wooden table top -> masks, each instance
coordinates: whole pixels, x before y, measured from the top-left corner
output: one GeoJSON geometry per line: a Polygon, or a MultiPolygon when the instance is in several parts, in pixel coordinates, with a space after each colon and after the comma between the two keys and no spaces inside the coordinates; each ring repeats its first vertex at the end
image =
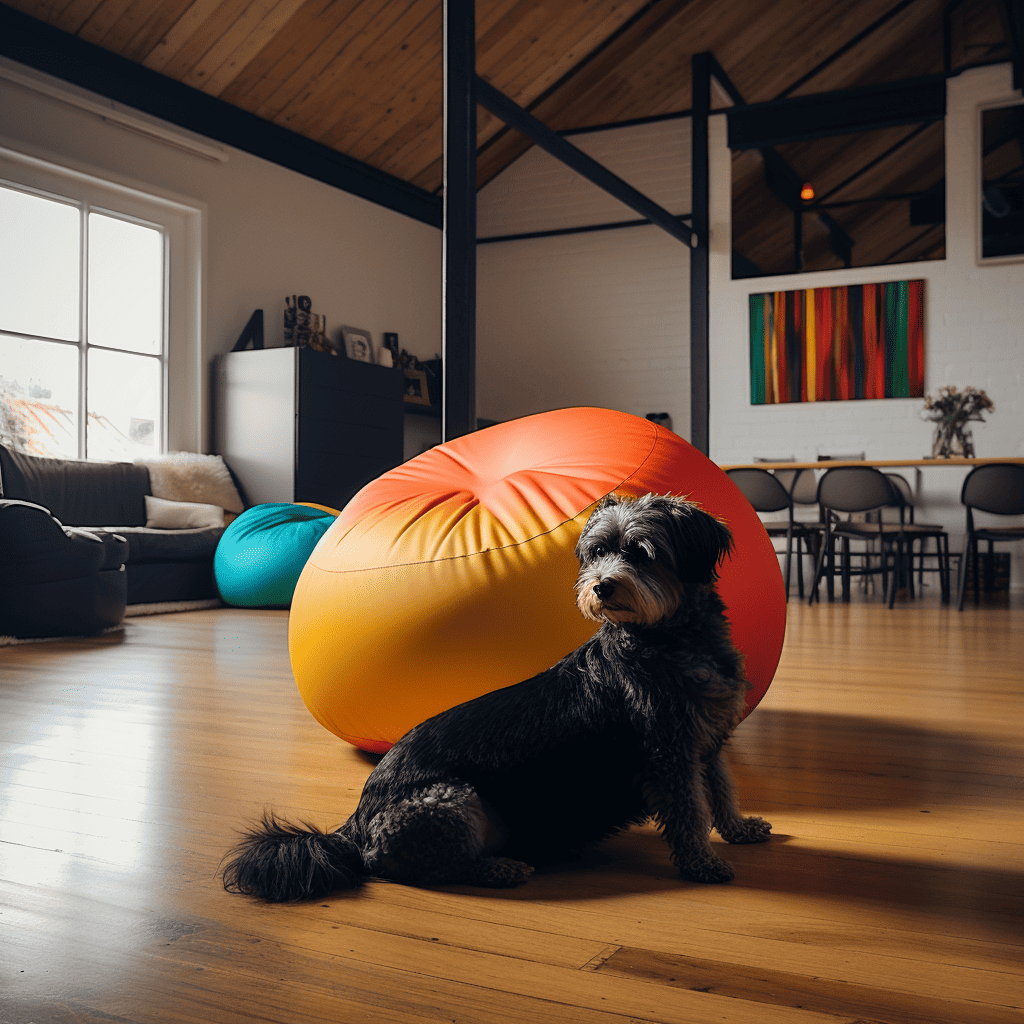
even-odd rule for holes
{"type": "Polygon", "coordinates": [[[721,464],[720,468],[724,470],[749,468],[771,470],[804,469],[819,469],[823,470],[839,467],[869,466],[874,468],[949,466],[973,466],[996,463],[1024,464],[1024,457],[1016,456],[1007,457],[965,458],[960,457],[948,458],[899,459],[887,460],[872,459],[864,460],[828,460],[808,462],[766,462],[735,464],[721,464]]]}

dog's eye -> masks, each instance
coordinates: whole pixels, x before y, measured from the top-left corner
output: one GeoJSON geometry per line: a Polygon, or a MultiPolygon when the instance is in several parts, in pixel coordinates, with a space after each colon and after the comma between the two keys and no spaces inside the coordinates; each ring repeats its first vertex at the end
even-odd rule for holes
{"type": "Polygon", "coordinates": [[[602,558],[608,553],[608,549],[602,544],[596,544],[592,550],[592,556],[595,558],[602,558]]]}

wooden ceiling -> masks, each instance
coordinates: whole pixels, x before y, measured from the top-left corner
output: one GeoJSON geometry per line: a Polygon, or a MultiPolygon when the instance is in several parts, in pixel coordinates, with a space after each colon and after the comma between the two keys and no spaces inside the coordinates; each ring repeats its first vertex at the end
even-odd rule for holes
{"type": "MultiPolygon", "coordinates": [[[[893,8],[904,8],[878,30],[793,92],[793,96],[942,72],[942,0],[556,0],[477,0],[477,69],[480,75],[556,130],[562,130],[683,111],[690,106],[692,55],[711,50],[748,103],[773,99],[893,8]]],[[[441,0],[5,0],[6,5],[432,192],[441,189],[442,121],[441,0]]],[[[765,186],[754,153],[735,155],[736,244],[764,270],[791,257],[777,239],[785,214],[776,226],[766,214],[765,186]]],[[[866,142],[853,138],[777,147],[794,168],[825,192],[910,131],[898,128],[866,142]]],[[[942,172],[941,127],[913,139],[872,174],[832,196],[833,201],[885,192],[916,190],[936,183],[942,172]]],[[[999,0],[964,0],[953,12],[953,66],[1010,58],[999,0]]],[[[528,141],[480,108],[478,182],[484,184],[529,147],[528,141]]],[[[879,212],[860,206],[831,210],[836,221],[858,232],[857,245],[879,212]]],[[[888,248],[937,254],[935,241],[898,236],[888,248]]],[[[827,246],[809,230],[804,250],[827,257],[827,246]]]]}

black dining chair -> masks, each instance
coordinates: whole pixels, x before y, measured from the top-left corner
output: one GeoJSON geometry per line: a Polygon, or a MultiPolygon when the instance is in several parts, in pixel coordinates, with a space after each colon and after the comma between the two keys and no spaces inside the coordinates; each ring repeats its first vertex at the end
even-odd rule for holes
{"type": "Polygon", "coordinates": [[[879,575],[889,608],[893,607],[899,581],[897,577],[904,562],[905,529],[902,523],[886,523],[880,514],[864,521],[841,518],[859,513],[879,513],[893,502],[893,490],[885,475],[873,466],[828,468],[818,483],[818,502],[822,509],[824,536],[818,555],[815,576],[810,592],[810,604],[817,598],[822,577],[826,578],[830,598],[834,597],[834,577],[840,575],[842,583],[842,599],[849,602],[851,577],[879,575]],[[864,548],[856,553],[851,550],[851,541],[864,541],[864,548]],[[852,565],[854,554],[861,559],[858,569],[852,565]],[[840,543],[840,557],[836,565],[836,542],[840,543]]]}
{"type": "Polygon", "coordinates": [[[919,585],[923,586],[923,575],[926,571],[939,573],[942,602],[948,604],[950,597],[950,573],[948,543],[948,534],[941,524],[923,524],[915,522],[914,493],[908,481],[901,474],[885,473],[893,493],[892,507],[898,509],[899,521],[903,528],[907,565],[909,569],[908,579],[910,596],[914,597],[913,575],[916,560],[919,585]],[[935,552],[928,552],[927,546],[929,540],[935,540],[935,552]],[[935,559],[934,567],[926,564],[931,557],[935,559]],[[914,547],[917,542],[920,546],[916,553],[914,547]]]}
{"type": "Polygon", "coordinates": [[[791,568],[795,547],[797,570],[798,596],[804,598],[803,556],[805,544],[809,555],[812,551],[811,538],[817,534],[811,526],[795,520],[793,501],[787,489],[774,474],[766,470],[750,468],[728,469],[727,474],[739,488],[753,508],[760,513],[771,513],[786,510],[788,514],[786,521],[761,519],[770,537],[785,537],[784,583],[788,600],[790,588],[791,568]]]}
{"type": "Polygon", "coordinates": [[[961,501],[966,507],[966,530],[963,553],[960,561],[958,585],[958,611],[963,609],[967,577],[971,562],[975,568],[975,599],[979,592],[978,541],[987,541],[990,565],[994,551],[993,546],[995,542],[1024,540],[1024,526],[1018,525],[976,527],[974,515],[975,510],[995,515],[1008,516],[1024,514],[1024,465],[1009,463],[991,463],[975,467],[967,476],[962,486],[961,501]]]}

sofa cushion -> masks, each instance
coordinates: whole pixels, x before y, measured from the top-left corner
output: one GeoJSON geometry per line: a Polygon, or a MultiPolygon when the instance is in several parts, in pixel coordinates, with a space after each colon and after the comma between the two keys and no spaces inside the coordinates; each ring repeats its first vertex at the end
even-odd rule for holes
{"type": "Polygon", "coordinates": [[[208,528],[224,526],[224,509],[216,505],[194,502],[162,499],[147,495],[145,499],[147,517],[146,528],[169,529],[208,528]]]}
{"type": "Polygon", "coordinates": [[[104,526],[109,525],[142,526],[146,523],[145,496],[150,490],[148,469],[144,466],[127,463],[107,463],[41,458],[10,451],[0,445],[0,497],[31,502],[44,506],[63,524],[74,526],[104,526]]]}
{"type": "Polygon", "coordinates": [[[128,541],[129,563],[134,566],[141,563],[187,561],[210,559],[210,570],[212,576],[212,558],[224,528],[201,528],[181,530],[170,530],[134,526],[130,527],[106,527],[105,532],[120,535],[128,541]]]}

